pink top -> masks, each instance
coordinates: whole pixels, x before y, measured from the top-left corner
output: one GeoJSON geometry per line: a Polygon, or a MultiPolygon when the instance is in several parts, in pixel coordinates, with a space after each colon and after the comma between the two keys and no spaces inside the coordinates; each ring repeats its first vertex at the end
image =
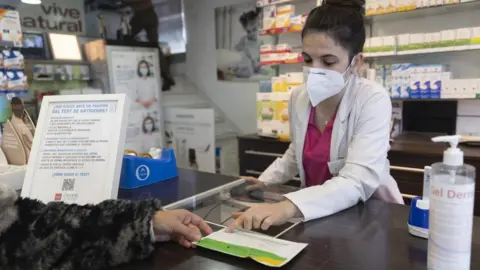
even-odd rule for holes
{"type": "Polygon", "coordinates": [[[323,132],[320,132],[316,126],[315,119],[315,111],[312,106],[310,113],[303,152],[303,165],[305,173],[305,182],[307,187],[325,184],[323,183],[332,178],[332,176],[329,170],[328,163],[330,159],[330,148],[333,126],[336,115],[336,112],[331,120],[327,124],[323,132]]]}

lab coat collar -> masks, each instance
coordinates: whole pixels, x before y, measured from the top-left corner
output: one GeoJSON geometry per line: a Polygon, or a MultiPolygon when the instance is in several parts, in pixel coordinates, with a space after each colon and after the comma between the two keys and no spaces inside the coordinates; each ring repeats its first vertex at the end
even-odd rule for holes
{"type": "MultiPolygon", "coordinates": [[[[344,123],[346,119],[347,119],[353,107],[353,105],[355,101],[356,92],[354,90],[355,87],[359,81],[357,75],[353,74],[352,74],[348,82],[347,83],[344,95],[340,103],[337,115],[342,123],[344,123]]],[[[359,88],[358,86],[357,89],[359,88]]]]}

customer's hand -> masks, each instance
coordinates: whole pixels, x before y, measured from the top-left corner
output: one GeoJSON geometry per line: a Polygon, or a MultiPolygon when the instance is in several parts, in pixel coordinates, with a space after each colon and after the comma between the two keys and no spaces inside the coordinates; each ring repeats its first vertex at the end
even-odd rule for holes
{"type": "Polygon", "coordinates": [[[203,219],[196,215],[186,210],[173,210],[171,211],[160,211],[156,212],[153,218],[153,225],[156,238],[157,241],[176,241],[183,246],[188,248],[192,246],[192,242],[199,241],[202,237],[201,230],[206,234],[209,234],[213,232],[203,219]]]}
{"type": "Polygon", "coordinates": [[[285,223],[289,220],[294,217],[300,212],[296,206],[291,202],[291,201],[287,200],[282,202],[273,204],[262,204],[256,205],[252,207],[243,213],[239,212],[231,214],[236,220],[227,228],[227,232],[233,232],[236,228],[247,229],[245,230],[260,229],[265,230],[269,229],[273,225],[281,225],[285,223]]]}
{"type": "Polygon", "coordinates": [[[250,191],[258,189],[262,189],[266,187],[265,183],[253,177],[247,176],[241,176],[241,180],[242,179],[246,180],[249,185],[247,186],[247,190],[250,191]]]}

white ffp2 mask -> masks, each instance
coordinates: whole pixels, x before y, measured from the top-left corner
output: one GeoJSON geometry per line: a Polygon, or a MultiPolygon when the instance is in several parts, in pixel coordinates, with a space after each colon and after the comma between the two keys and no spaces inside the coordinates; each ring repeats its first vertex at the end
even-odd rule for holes
{"type": "Polygon", "coordinates": [[[312,105],[314,107],[318,105],[321,102],[341,92],[346,84],[344,77],[345,74],[351,66],[349,65],[343,74],[339,72],[332,70],[320,68],[304,67],[304,76],[306,88],[312,105]]]}

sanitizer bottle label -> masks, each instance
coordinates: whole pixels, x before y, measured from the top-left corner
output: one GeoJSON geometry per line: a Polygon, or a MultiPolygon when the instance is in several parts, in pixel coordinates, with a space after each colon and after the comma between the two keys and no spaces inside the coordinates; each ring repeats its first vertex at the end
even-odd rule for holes
{"type": "Polygon", "coordinates": [[[457,270],[470,269],[471,244],[472,234],[473,212],[475,189],[475,183],[457,185],[441,183],[435,184],[432,183],[431,188],[429,222],[428,259],[428,269],[435,270],[457,270]]]}

